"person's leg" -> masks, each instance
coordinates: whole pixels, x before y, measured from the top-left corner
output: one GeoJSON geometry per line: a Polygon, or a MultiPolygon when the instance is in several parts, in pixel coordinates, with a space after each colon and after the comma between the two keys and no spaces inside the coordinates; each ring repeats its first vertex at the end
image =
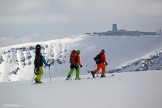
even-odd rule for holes
{"type": "Polygon", "coordinates": [[[95,74],[99,72],[97,71],[99,71],[101,67],[100,64],[97,64],[97,67],[94,71],[95,74]]]}
{"type": "Polygon", "coordinates": [[[104,63],[101,63],[102,75],[103,76],[105,76],[106,67],[104,63]]]}
{"type": "Polygon", "coordinates": [[[74,70],[74,65],[71,64],[70,67],[70,71],[68,73],[67,78],[70,78],[74,70]]]}
{"type": "Polygon", "coordinates": [[[76,70],[76,78],[80,78],[80,69],[78,65],[78,68],[76,70]]]}
{"type": "Polygon", "coordinates": [[[43,73],[43,68],[41,67],[39,67],[39,73],[40,74],[36,75],[36,80],[39,82],[41,82],[41,80],[43,73]]]}
{"type": "Polygon", "coordinates": [[[97,68],[93,71],[91,71],[92,77],[95,78],[95,74],[99,72],[97,71],[99,71],[101,67],[100,68],[100,64],[97,64],[97,68]]]}
{"type": "Polygon", "coordinates": [[[67,78],[70,78],[74,70],[75,69],[71,69],[68,73],[67,78]]]}

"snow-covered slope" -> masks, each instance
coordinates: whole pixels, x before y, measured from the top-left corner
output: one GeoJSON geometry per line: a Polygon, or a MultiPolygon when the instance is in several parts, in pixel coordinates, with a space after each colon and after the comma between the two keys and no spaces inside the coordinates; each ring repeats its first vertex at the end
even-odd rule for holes
{"type": "Polygon", "coordinates": [[[122,66],[112,70],[109,70],[110,73],[115,72],[126,72],[137,71],[152,70],[162,70],[162,49],[160,50],[157,51],[159,52],[151,52],[153,53],[136,59],[131,61],[126,62],[128,63],[123,63],[122,66]]]}
{"type": "MultiPolygon", "coordinates": [[[[162,71],[146,71],[144,72],[139,72],[119,73],[115,73],[115,77],[109,77],[110,75],[106,78],[87,79],[79,80],[72,80],[66,81],[64,77],[53,78],[50,84],[50,79],[44,79],[44,83],[40,84],[32,84],[30,80],[16,82],[12,82],[6,83],[4,82],[0,83],[0,89],[1,93],[0,100],[0,108],[12,107],[15,108],[161,108],[162,106],[161,99],[162,101],[162,88],[161,84],[162,80],[162,71]]],[[[83,75],[82,78],[87,76],[83,75]]]]}
{"type": "Polygon", "coordinates": [[[56,64],[61,64],[66,62],[69,60],[63,60],[68,58],[65,57],[69,54],[69,50],[68,49],[70,44],[84,39],[79,36],[76,37],[78,38],[74,37],[61,39],[53,40],[45,42],[29,43],[25,44],[17,45],[6,47],[0,49],[0,70],[1,74],[0,79],[2,81],[14,81],[28,79],[32,78],[33,74],[33,68],[34,70],[33,64],[35,56],[35,45],[37,44],[41,44],[42,48],[42,53],[45,57],[48,60],[46,61],[52,65],[52,66],[56,64]]]}
{"type": "MultiPolygon", "coordinates": [[[[0,82],[7,81],[13,81],[29,79],[33,79],[33,73],[34,67],[33,63],[35,55],[34,54],[35,49],[35,45],[39,43],[42,47],[42,52],[46,60],[51,64],[51,71],[52,77],[65,76],[69,70],[69,55],[72,49],[81,49],[81,61],[83,66],[81,70],[81,74],[89,74],[88,71],[95,69],[95,63],[93,59],[101,49],[105,49],[107,58],[108,65],[107,68],[107,72],[115,72],[147,70],[153,70],[162,69],[162,36],[124,36],[90,36],[80,35],[78,36],[74,36],[61,39],[57,39],[45,42],[29,43],[0,48],[0,82]]],[[[49,75],[49,69],[45,67],[43,77],[48,79],[49,75]]]]}

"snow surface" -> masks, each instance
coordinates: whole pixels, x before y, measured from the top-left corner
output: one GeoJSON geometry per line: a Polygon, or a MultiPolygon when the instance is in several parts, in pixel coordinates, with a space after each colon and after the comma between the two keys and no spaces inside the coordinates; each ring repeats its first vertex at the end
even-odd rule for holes
{"type": "MultiPolygon", "coordinates": [[[[49,79],[43,79],[43,84],[35,84],[31,83],[31,80],[22,81],[14,82],[4,82],[0,83],[0,90],[1,94],[0,99],[0,108],[6,108],[10,107],[15,108],[162,108],[162,84],[161,86],[162,79],[162,70],[157,71],[130,72],[124,73],[115,73],[115,76],[111,77],[108,73],[106,78],[85,79],[79,80],[72,80],[66,81],[64,77],[52,78],[51,83],[49,79]]],[[[80,77],[84,78],[88,77],[88,75],[83,75],[80,77]]]]}
{"type": "MultiPolygon", "coordinates": [[[[129,65],[136,62],[136,61],[150,58],[150,56],[158,55],[159,59],[150,59],[152,64],[149,65],[148,69],[162,69],[162,61],[161,63],[162,55],[160,55],[162,52],[162,35],[154,36],[91,36],[81,35],[77,35],[60,39],[57,39],[49,41],[32,43],[28,43],[16,45],[0,48],[0,82],[9,81],[14,81],[32,79],[34,67],[33,63],[35,55],[34,53],[36,44],[41,44],[42,50],[43,55],[48,62],[48,63],[52,63],[51,68],[51,77],[65,77],[69,70],[69,57],[71,50],[76,49],[81,49],[81,61],[83,66],[81,69],[81,74],[84,75],[89,74],[87,71],[94,70],[96,66],[93,58],[99,53],[101,49],[105,49],[106,53],[107,61],[109,65],[107,67],[107,72],[116,68],[119,68],[124,66],[130,66],[122,71],[129,71],[127,72],[138,70],[142,70],[142,68],[137,66],[145,66],[144,62],[148,61],[142,61],[135,65],[129,65]]],[[[44,73],[43,78],[49,78],[48,68],[44,68],[44,73]]]]}
{"type": "Polygon", "coordinates": [[[113,73],[106,74],[106,78],[87,79],[87,77],[92,77],[87,71],[95,69],[95,63],[93,58],[101,49],[105,49],[108,63],[107,70],[108,71],[117,67],[129,66],[132,70],[139,65],[146,65],[141,62],[148,62],[155,63],[148,68],[156,69],[160,69],[162,56],[161,54],[162,50],[162,36],[111,36],[107,37],[103,36],[102,37],[96,36],[87,36],[83,35],[81,36],[75,36],[43,42],[29,43],[0,48],[0,94],[1,92],[0,101],[0,108],[5,108],[9,107],[18,108],[162,108],[162,88],[161,84],[162,80],[162,70],[154,70],[135,72],[130,72],[126,69],[124,70],[129,72],[117,73],[113,73]],[[43,83],[41,84],[36,84],[32,83],[33,76],[33,72],[34,64],[33,66],[34,56],[34,46],[39,43],[43,47],[42,52],[48,62],[52,63],[50,71],[52,75],[51,83],[49,77],[49,72],[48,68],[44,68],[43,83]],[[75,71],[73,74],[72,80],[66,81],[66,76],[69,70],[69,55],[72,49],[81,49],[81,61],[83,66],[81,69],[81,76],[82,80],[74,80],[75,76],[75,71]],[[142,61],[135,65],[131,65],[129,64],[134,63],[137,61],[142,61]],[[112,78],[111,74],[115,74],[112,78]]]}

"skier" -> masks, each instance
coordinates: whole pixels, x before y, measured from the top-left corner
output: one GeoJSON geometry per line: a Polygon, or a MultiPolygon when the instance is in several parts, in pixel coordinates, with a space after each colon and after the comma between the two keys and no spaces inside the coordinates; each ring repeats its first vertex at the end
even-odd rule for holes
{"type": "Polygon", "coordinates": [[[99,72],[98,71],[100,70],[100,67],[102,69],[102,73],[100,77],[100,78],[105,77],[107,77],[105,75],[106,65],[108,65],[108,63],[106,61],[105,51],[103,48],[101,51],[94,59],[96,61],[97,67],[94,71],[91,71],[91,73],[93,77],[94,78],[95,78],[95,74],[99,72]]]}
{"type": "Polygon", "coordinates": [[[46,67],[47,65],[50,69],[50,64],[47,64],[46,60],[44,58],[41,53],[41,47],[38,43],[36,46],[35,58],[34,63],[35,69],[34,67],[34,72],[36,76],[36,78],[34,79],[36,83],[42,83],[41,79],[43,74],[43,69],[42,66],[43,68],[43,63],[44,63],[46,67]]]}
{"type": "Polygon", "coordinates": [[[76,50],[78,51],[74,50],[71,52],[70,59],[70,71],[68,73],[66,80],[69,80],[75,68],[76,72],[76,76],[75,80],[81,80],[80,76],[79,78],[80,74],[80,67],[82,67],[80,59],[80,50],[76,50]]]}

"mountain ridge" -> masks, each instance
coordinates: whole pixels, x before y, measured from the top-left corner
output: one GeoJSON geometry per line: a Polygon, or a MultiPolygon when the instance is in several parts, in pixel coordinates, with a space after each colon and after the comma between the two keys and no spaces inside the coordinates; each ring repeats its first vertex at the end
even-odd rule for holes
{"type": "MultiPolygon", "coordinates": [[[[111,67],[112,63],[114,63],[115,64],[114,68],[108,69],[105,71],[109,73],[114,72],[140,71],[149,70],[162,70],[162,48],[160,43],[156,43],[161,39],[162,40],[161,36],[157,37],[117,37],[100,37],[98,36],[94,37],[86,36],[82,35],[84,36],[75,36],[61,39],[42,42],[38,42],[18,45],[11,46],[4,48],[0,49],[0,80],[1,82],[6,81],[14,81],[26,79],[31,79],[33,75],[33,71],[34,67],[33,63],[35,54],[35,45],[37,44],[41,44],[42,48],[42,53],[48,63],[50,63],[52,67],[52,77],[62,76],[66,76],[66,72],[68,72],[69,68],[69,57],[71,50],[76,49],[81,49],[81,55],[83,63],[84,64],[82,70],[81,68],[82,73],[80,74],[88,74],[91,70],[95,68],[95,63],[93,60],[93,58],[98,49],[101,49],[101,47],[105,48],[106,52],[109,49],[112,53],[117,52],[118,56],[124,50],[127,52],[129,52],[131,48],[135,44],[135,45],[140,41],[141,46],[137,46],[137,51],[142,50],[145,44],[152,42],[154,47],[153,48],[149,48],[149,52],[146,57],[135,58],[133,59],[138,59],[126,64],[124,62],[128,62],[127,58],[131,56],[131,54],[127,54],[127,57],[125,57],[125,61],[123,62],[119,62],[119,64],[123,64],[119,67],[117,67],[117,63],[116,65],[112,60],[121,59],[117,58],[111,60],[110,58],[115,56],[113,55],[108,55],[108,63],[111,65],[107,67],[111,67]],[[119,41],[121,45],[125,44],[126,42],[125,48],[122,50],[119,48],[117,49],[113,47],[119,46],[114,41],[119,41]],[[129,45],[132,40],[133,45],[127,47],[126,45],[129,45]],[[155,48],[160,48],[157,50],[153,49],[155,48]],[[96,45],[96,42],[100,43],[96,45]],[[106,46],[103,47],[104,43],[106,46]],[[108,44],[107,43],[106,45],[107,41],[109,41],[108,44]],[[91,55],[92,56],[87,56],[87,55],[91,55]],[[159,45],[159,47],[156,46],[159,45]],[[112,40],[113,42],[111,43],[112,40]]],[[[49,77],[48,72],[48,68],[44,67],[45,69],[44,78],[49,77]]],[[[143,52],[141,56],[142,56],[146,55],[144,51],[143,52]]],[[[123,48],[123,46],[120,47],[123,48]]]]}

